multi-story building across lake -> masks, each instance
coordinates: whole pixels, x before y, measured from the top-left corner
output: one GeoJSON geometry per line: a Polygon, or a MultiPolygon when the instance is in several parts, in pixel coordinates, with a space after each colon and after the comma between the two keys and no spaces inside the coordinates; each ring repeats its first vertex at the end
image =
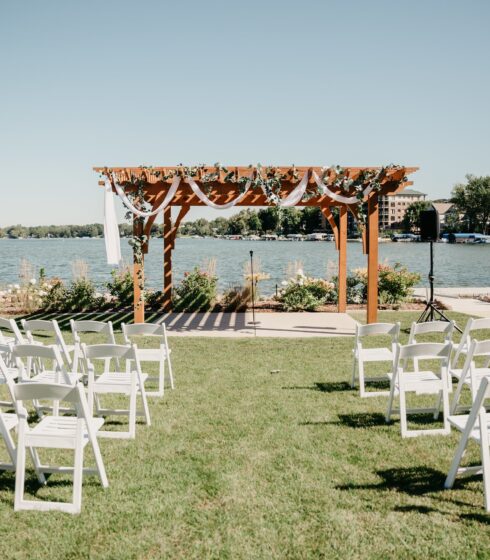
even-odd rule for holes
{"type": "Polygon", "coordinates": [[[379,206],[379,223],[380,229],[389,229],[398,225],[404,218],[406,210],[412,203],[426,200],[427,195],[416,190],[408,188],[401,192],[391,195],[380,197],[379,206]]]}

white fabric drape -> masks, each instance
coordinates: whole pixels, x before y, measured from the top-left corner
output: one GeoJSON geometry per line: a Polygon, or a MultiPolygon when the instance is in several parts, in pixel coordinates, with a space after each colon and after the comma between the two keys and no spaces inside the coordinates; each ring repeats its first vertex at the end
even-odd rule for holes
{"type": "Polygon", "coordinates": [[[140,210],[133,205],[127,196],[122,188],[117,182],[116,180],[113,181],[115,189],[118,195],[121,199],[124,205],[134,214],[140,217],[146,218],[157,214],[165,208],[170,202],[174,196],[176,192],[181,180],[180,176],[176,175],[173,179],[172,183],[168,192],[165,198],[159,206],[154,210],[145,212],[140,210]]]}
{"type": "MultiPolygon", "coordinates": [[[[324,195],[328,196],[333,200],[341,203],[348,204],[355,204],[359,202],[359,199],[355,196],[348,197],[332,192],[323,182],[315,171],[313,171],[313,177],[317,185],[324,195]]],[[[372,186],[368,186],[363,192],[363,196],[367,196],[371,192],[373,188],[372,186]]]]}
{"type": "Polygon", "coordinates": [[[281,199],[277,201],[277,205],[283,207],[290,207],[294,206],[300,202],[306,190],[308,182],[308,176],[310,174],[306,171],[303,176],[299,184],[295,188],[285,199],[281,199]]]}
{"type": "Polygon", "coordinates": [[[223,210],[231,208],[243,200],[247,193],[251,185],[251,180],[247,181],[244,192],[241,193],[238,197],[231,201],[227,203],[220,205],[213,202],[209,199],[197,184],[193,178],[189,177],[186,180],[193,192],[203,203],[212,208],[218,210],[223,210]]]}
{"type": "Polygon", "coordinates": [[[121,253],[120,238],[115,207],[113,194],[112,193],[112,186],[110,181],[107,178],[105,182],[104,205],[104,235],[107,260],[107,264],[112,265],[119,265],[121,262],[121,253]]]}

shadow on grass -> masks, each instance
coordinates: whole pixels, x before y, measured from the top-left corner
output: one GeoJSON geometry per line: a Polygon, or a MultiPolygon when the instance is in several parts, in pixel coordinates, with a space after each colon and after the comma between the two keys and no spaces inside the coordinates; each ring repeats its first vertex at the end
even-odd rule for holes
{"type": "Polygon", "coordinates": [[[384,414],[379,413],[353,413],[349,414],[342,414],[338,415],[339,419],[338,423],[351,428],[367,428],[377,426],[385,426],[387,425],[384,414]]]}
{"type": "Polygon", "coordinates": [[[318,391],[326,393],[340,392],[349,391],[353,391],[356,389],[351,388],[350,384],[346,382],[316,382],[311,385],[303,386],[284,386],[280,388],[290,390],[307,390],[318,391]]]}
{"type": "MultiPolygon", "coordinates": [[[[70,320],[85,320],[112,321],[114,329],[119,329],[122,323],[133,323],[133,307],[119,308],[121,309],[80,312],[71,312],[39,311],[18,318],[18,320],[23,319],[29,320],[34,319],[41,319],[46,320],[57,319],[61,330],[70,330],[70,320]]],[[[159,310],[154,310],[148,309],[145,321],[150,322],[157,321],[162,315],[163,311],[159,310]]]]}
{"type": "Polygon", "coordinates": [[[357,490],[361,489],[374,490],[383,490],[396,491],[418,496],[441,491],[444,489],[444,484],[446,477],[446,473],[424,466],[415,466],[417,467],[398,468],[376,471],[376,473],[382,480],[376,484],[348,484],[335,487],[341,490],[357,490]]]}

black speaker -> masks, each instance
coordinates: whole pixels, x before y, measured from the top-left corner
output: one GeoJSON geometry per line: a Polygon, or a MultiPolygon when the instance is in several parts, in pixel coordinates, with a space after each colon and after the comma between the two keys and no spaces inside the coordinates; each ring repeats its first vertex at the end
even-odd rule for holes
{"type": "Polygon", "coordinates": [[[420,212],[420,235],[422,241],[427,241],[431,240],[436,241],[439,237],[439,218],[438,213],[435,208],[434,209],[426,210],[420,212]]]}

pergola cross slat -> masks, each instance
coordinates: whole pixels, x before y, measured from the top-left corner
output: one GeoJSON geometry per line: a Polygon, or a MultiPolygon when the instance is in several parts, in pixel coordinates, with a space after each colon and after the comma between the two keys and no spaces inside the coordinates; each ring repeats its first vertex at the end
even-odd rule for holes
{"type": "MultiPolygon", "coordinates": [[[[312,173],[325,174],[325,169],[321,167],[274,167],[282,176],[279,194],[281,199],[286,198],[298,185],[298,177],[308,173],[306,195],[295,205],[300,207],[315,206],[319,208],[332,229],[339,257],[338,270],[338,311],[344,313],[347,307],[347,217],[349,211],[357,222],[361,223],[359,204],[367,203],[367,221],[361,224],[363,251],[367,256],[368,279],[367,302],[367,322],[372,323],[377,321],[378,297],[378,238],[379,234],[378,217],[379,196],[397,193],[413,183],[406,178],[419,168],[413,167],[387,168],[377,189],[373,190],[358,204],[340,202],[335,198],[346,199],[356,193],[347,193],[335,185],[334,180],[329,186],[331,194],[318,192],[312,173]],[[338,208],[338,221],[332,214],[331,208],[338,208]]],[[[184,167],[94,167],[95,171],[110,179],[115,193],[115,181],[127,192],[143,191],[145,202],[155,210],[162,203],[170,189],[173,176],[180,174],[185,179],[184,167]]],[[[207,205],[195,193],[189,184],[182,180],[169,204],[163,209],[163,311],[172,311],[172,254],[179,225],[191,207],[207,205]],[[171,207],[180,207],[176,220],[172,222],[171,207]]],[[[206,181],[206,195],[214,204],[225,205],[243,193],[238,182],[239,178],[253,178],[256,168],[228,166],[226,171],[213,167],[199,167],[192,179],[201,186],[203,179],[214,173],[213,181],[206,181]],[[230,173],[234,174],[235,182],[230,182],[230,173]]],[[[144,322],[144,303],[142,295],[144,287],[144,255],[148,253],[151,228],[157,216],[147,217],[144,225],[141,219],[133,219],[133,236],[140,237],[145,234],[147,239],[143,245],[141,254],[133,259],[134,297],[134,322],[144,322]]],[[[264,192],[257,189],[249,189],[235,206],[272,206],[264,192]]],[[[379,167],[349,167],[344,169],[348,177],[356,180],[363,171],[378,171],[379,167]]]]}

